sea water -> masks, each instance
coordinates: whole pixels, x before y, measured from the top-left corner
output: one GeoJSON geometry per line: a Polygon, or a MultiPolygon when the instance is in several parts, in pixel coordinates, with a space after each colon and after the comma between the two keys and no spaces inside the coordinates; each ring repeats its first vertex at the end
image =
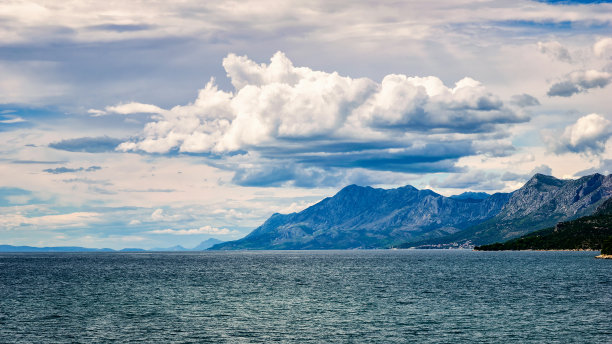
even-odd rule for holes
{"type": "Polygon", "coordinates": [[[177,343],[612,343],[612,261],[594,259],[596,252],[479,252],[455,250],[376,250],[372,251],[293,251],[166,253],[46,253],[0,254],[0,343],[102,343],[106,342],[177,343]]]}

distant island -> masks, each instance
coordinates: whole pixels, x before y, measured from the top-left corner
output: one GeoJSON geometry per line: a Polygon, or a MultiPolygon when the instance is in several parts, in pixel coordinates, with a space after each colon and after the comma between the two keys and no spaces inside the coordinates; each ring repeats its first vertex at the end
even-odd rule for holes
{"type": "Polygon", "coordinates": [[[0,245],[0,253],[23,252],[37,253],[66,252],[145,252],[174,252],[197,251],[203,251],[215,245],[224,242],[213,237],[202,242],[192,249],[188,249],[178,245],[172,247],[162,248],[155,248],[148,250],[140,248],[125,248],[118,250],[107,248],[90,248],[74,246],[39,247],[25,246],[0,245]]]}
{"type": "Polygon", "coordinates": [[[515,250],[601,250],[603,258],[612,254],[612,198],[602,203],[597,209],[593,215],[585,216],[575,220],[564,222],[559,222],[556,226],[540,230],[523,236],[519,238],[500,243],[500,242],[475,247],[475,250],[484,251],[515,250]]]}

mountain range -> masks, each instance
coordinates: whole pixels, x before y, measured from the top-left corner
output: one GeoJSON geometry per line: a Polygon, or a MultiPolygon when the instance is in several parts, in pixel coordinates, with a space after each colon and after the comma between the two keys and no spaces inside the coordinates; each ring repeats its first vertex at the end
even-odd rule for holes
{"type": "Polygon", "coordinates": [[[470,242],[479,245],[515,238],[540,229],[552,226],[560,221],[566,221],[592,214],[600,203],[612,195],[612,175],[595,174],[572,180],[565,180],[536,173],[523,187],[513,192],[489,195],[484,193],[466,193],[456,196],[446,197],[429,190],[418,190],[411,185],[389,190],[353,185],[345,187],[332,197],[326,198],[301,212],[289,214],[275,214],[244,238],[215,245],[210,249],[217,250],[248,249],[355,249],[407,247],[456,242],[470,242]]]}

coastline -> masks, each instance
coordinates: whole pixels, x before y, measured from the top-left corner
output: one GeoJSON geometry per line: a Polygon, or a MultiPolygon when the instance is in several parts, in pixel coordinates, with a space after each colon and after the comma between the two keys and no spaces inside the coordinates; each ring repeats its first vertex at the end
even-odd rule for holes
{"type": "Polygon", "coordinates": [[[603,259],[612,259],[612,255],[606,254],[602,254],[597,256],[594,258],[603,259]]]}
{"type": "MultiPolygon", "coordinates": [[[[478,250],[474,249],[474,251],[484,251],[482,252],[489,251],[528,251],[549,252],[572,252],[583,251],[596,252],[601,250],[591,249],[528,249],[514,250],[510,249],[494,250],[478,250]]],[[[612,255],[608,255],[608,257],[612,257],[612,255]]]]}

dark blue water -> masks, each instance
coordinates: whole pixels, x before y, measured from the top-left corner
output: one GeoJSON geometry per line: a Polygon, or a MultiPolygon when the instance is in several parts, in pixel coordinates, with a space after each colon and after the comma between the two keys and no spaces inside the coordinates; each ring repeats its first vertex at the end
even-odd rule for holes
{"type": "Polygon", "coordinates": [[[175,343],[463,343],[612,343],[612,261],[594,259],[595,252],[489,252],[396,250],[390,251],[246,252],[131,254],[126,253],[0,254],[0,343],[170,342],[175,343]]]}

